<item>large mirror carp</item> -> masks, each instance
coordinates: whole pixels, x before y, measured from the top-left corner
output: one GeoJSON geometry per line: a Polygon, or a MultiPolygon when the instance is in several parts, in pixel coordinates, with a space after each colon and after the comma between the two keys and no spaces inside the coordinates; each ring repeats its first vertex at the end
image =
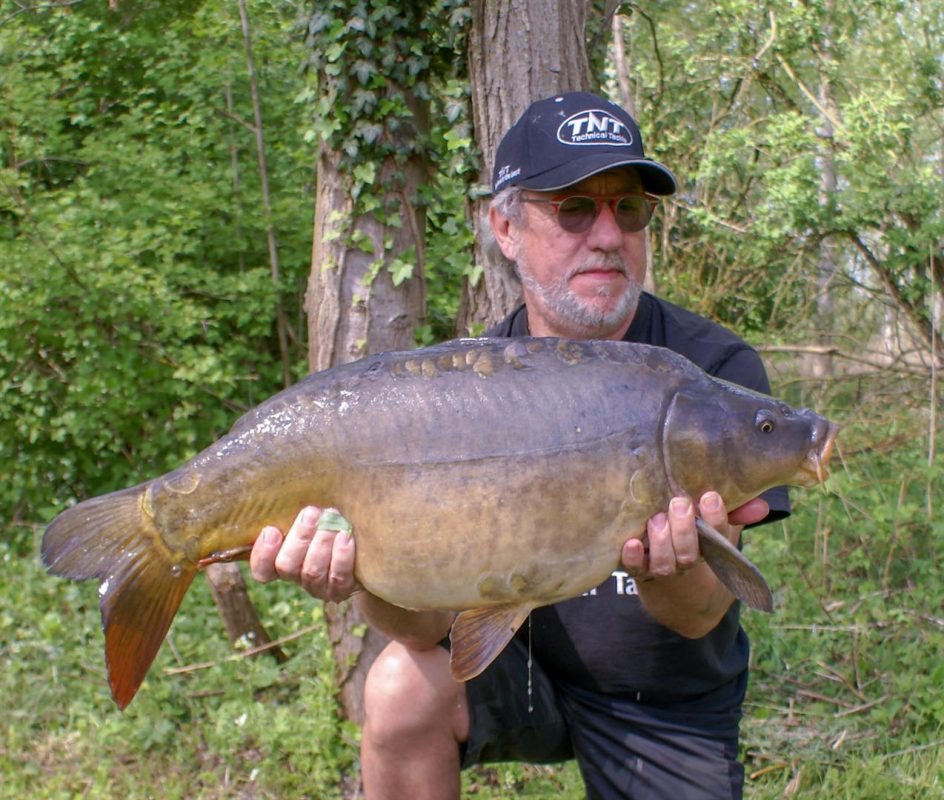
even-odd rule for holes
{"type": "MultiPolygon", "coordinates": [[[[131,701],[155,656],[186,591],[202,564],[244,556],[266,523],[286,529],[305,504],[339,508],[352,525],[357,545],[355,575],[365,590],[406,609],[451,609],[460,612],[452,631],[453,675],[463,680],[478,674],[500,651],[533,608],[578,595],[602,582],[618,565],[624,540],[645,535],[646,521],[681,493],[696,498],[713,488],[732,509],[778,483],[810,485],[824,479],[837,428],[819,415],[710,377],[681,356],[661,348],[622,342],[525,338],[460,340],[420,350],[380,354],[312,375],[245,414],[232,431],[174,471],[137,486],[82,502],[56,516],[44,534],[41,557],[51,573],[74,579],[98,578],[109,681],[114,699],[122,709],[131,701]]],[[[719,533],[700,523],[701,554],[736,596],[757,608],[771,609],[770,590],[754,566],[719,533]]]]}

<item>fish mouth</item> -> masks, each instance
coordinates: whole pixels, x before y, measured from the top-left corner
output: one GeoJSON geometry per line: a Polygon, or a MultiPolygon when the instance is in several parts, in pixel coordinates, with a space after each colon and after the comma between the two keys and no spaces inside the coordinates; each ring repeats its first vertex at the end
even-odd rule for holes
{"type": "Polygon", "coordinates": [[[805,460],[799,467],[799,477],[804,485],[824,484],[829,474],[827,467],[834,449],[839,430],[839,425],[819,417],[814,425],[811,438],[812,446],[805,460]]]}

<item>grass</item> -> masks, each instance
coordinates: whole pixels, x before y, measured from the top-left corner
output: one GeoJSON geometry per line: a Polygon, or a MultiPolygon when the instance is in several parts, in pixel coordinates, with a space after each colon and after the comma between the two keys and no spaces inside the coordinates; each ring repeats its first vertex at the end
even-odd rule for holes
{"type": "MultiPolygon", "coordinates": [[[[940,555],[944,524],[932,505],[941,494],[941,464],[928,465],[920,444],[921,414],[911,414],[912,427],[864,413],[847,415],[842,466],[831,481],[831,495],[800,491],[791,520],[751,532],[746,550],[772,583],[778,608],[772,616],[746,610],[743,621],[752,639],[752,676],[742,729],[742,755],[748,775],[746,796],[752,800],[796,797],[811,800],[931,800],[944,797],[944,576],[940,555]]],[[[338,719],[320,607],[290,585],[250,586],[263,621],[274,636],[309,631],[285,645],[290,660],[281,666],[266,656],[234,659],[204,581],[196,581],[139,695],[124,713],[117,710],[107,692],[95,586],[51,579],[36,558],[39,530],[12,526],[0,544],[0,696],[5,710],[0,722],[0,798],[325,798],[355,797],[358,778],[357,730],[338,719]]],[[[574,764],[550,767],[506,765],[471,770],[463,776],[465,797],[580,799],[584,791],[574,764]]]]}
{"type": "MultiPolygon", "coordinates": [[[[292,658],[280,668],[267,656],[234,660],[206,587],[197,582],[140,694],[125,712],[119,712],[107,695],[95,587],[51,580],[41,571],[32,548],[6,544],[0,547],[4,579],[0,599],[0,647],[5,665],[0,678],[5,711],[0,745],[0,797],[71,798],[260,798],[349,796],[357,780],[356,730],[338,720],[330,679],[331,663],[319,627],[320,608],[291,587],[253,587],[260,611],[272,631],[316,629],[286,646],[292,658]],[[174,668],[207,662],[213,666],[178,672],[174,668]]],[[[823,576],[801,558],[791,527],[755,535],[750,551],[767,574],[780,577],[776,615],[744,614],[752,638],[754,663],[743,731],[749,798],[944,798],[944,626],[940,568],[922,565],[922,582],[888,590],[820,592],[823,576]]],[[[582,798],[582,786],[575,766],[537,767],[504,765],[471,771],[464,776],[464,795],[471,797],[582,798]]]]}

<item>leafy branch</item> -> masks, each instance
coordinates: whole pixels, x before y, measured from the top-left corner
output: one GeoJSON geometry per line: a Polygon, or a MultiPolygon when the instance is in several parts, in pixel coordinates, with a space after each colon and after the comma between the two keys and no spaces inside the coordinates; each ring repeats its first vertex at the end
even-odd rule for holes
{"type": "Polygon", "coordinates": [[[87,0],[63,0],[59,2],[44,3],[35,5],[30,5],[13,0],[12,1],[17,8],[17,10],[3,18],[0,18],[0,28],[13,20],[21,14],[54,9],[58,10],[62,8],[79,5],[87,0]]]}

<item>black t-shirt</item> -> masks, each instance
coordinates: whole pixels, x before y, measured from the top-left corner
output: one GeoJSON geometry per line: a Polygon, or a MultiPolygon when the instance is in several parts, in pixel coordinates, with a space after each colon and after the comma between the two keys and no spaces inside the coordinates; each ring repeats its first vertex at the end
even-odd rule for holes
{"type": "MultiPolygon", "coordinates": [[[[551,677],[590,690],[653,702],[671,702],[703,697],[710,706],[729,708],[740,701],[744,690],[749,650],[748,638],[739,623],[739,603],[735,602],[712,632],[696,640],[688,639],[655,622],[642,607],[633,580],[623,571],[617,569],[607,581],[582,596],[536,610],[517,636],[530,640],[533,657],[551,677]]],[[[726,328],[645,292],[624,340],[666,347],[686,357],[712,375],[760,392],[769,393],[769,383],[761,360],[755,350],[726,328]]],[[[527,311],[523,305],[487,332],[487,336],[528,336],[527,311]]],[[[772,509],[765,523],[790,514],[786,487],[778,487],[762,494],[772,509]]]]}

